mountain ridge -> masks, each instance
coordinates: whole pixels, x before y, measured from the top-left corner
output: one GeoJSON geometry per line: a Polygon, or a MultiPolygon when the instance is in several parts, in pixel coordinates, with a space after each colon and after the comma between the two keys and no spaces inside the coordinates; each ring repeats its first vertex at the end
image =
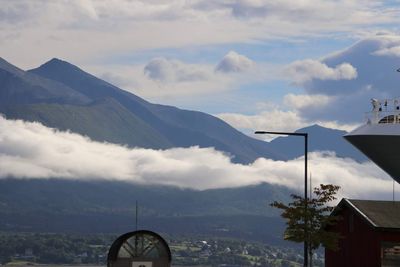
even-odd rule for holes
{"type": "MultiPolygon", "coordinates": [[[[268,204],[274,200],[286,201],[291,193],[289,189],[271,184],[201,191],[157,186],[145,186],[114,181],[71,181],[59,179],[14,179],[0,179],[0,231],[45,231],[66,232],[93,231],[102,232],[128,230],[133,216],[133,204],[135,200],[140,200],[145,224],[164,231],[190,234],[194,232],[209,233],[216,236],[237,236],[257,239],[263,241],[279,240],[284,227],[283,221],[268,204]],[[270,223],[269,227],[261,227],[265,221],[270,223]]],[[[0,96],[15,92],[14,98],[8,98],[8,102],[0,101],[0,110],[7,118],[38,121],[47,126],[79,133],[97,141],[106,141],[136,147],[159,149],[197,145],[201,147],[214,147],[235,156],[232,161],[247,164],[260,157],[268,157],[275,160],[288,159],[302,155],[303,142],[300,138],[280,137],[270,143],[250,138],[219,119],[205,113],[152,103],[99,79],[69,63],[58,59],[53,59],[38,68],[25,72],[6,62],[0,62],[0,96]]],[[[336,143],[345,142],[340,131],[331,130],[314,125],[301,131],[309,131],[326,139],[328,135],[325,131],[333,134],[329,140],[334,140],[331,147],[339,147],[336,143]]],[[[310,151],[321,146],[310,133],[310,151]]],[[[348,156],[349,152],[344,148],[340,155],[348,156]]]]}
{"type": "MultiPolygon", "coordinates": [[[[347,133],[346,131],[324,127],[316,124],[296,130],[295,132],[300,133],[308,133],[308,151],[328,151],[335,152],[337,157],[346,158],[351,158],[359,162],[369,161],[367,157],[356,149],[342,137],[347,133]]],[[[278,137],[269,142],[272,148],[281,150],[283,154],[287,156],[290,160],[304,155],[304,139],[294,136],[288,136],[286,137],[278,137]]]]}
{"type": "Polygon", "coordinates": [[[145,100],[135,95],[121,89],[94,76],[67,62],[57,59],[53,59],[48,62],[35,69],[29,70],[29,72],[64,84],[69,87],[83,94],[93,100],[105,97],[109,97],[113,98],[123,106],[164,136],[172,145],[168,147],[188,147],[196,145],[203,147],[212,147],[230,153],[233,157],[233,161],[243,163],[250,163],[260,156],[264,156],[276,159],[282,159],[285,157],[269,149],[267,143],[251,138],[238,131],[223,121],[208,114],[196,111],[183,110],[175,107],[149,103],[145,100]],[[196,125],[201,125],[201,127],[193,127],[196,125]]]}
{"type": "MultiPolygon", "coordinates": [[[[9,93],[17,92],[14,98],[2,98],[8,101],[0,101],[0,111],[8,118],[40,122],[47,126],[86,135],[97,141],[104,141],[136,147],[140,147],[156,149],[165,149],[175,147],[188,147],[196,145],[202,147],[212,147],[230,154],[234,162],[248,164],[260,157],[265,157],[277,160],[287,160],[300,156],[304,153],[301,139],[294,137],[279,137],[268,143],[260,140],[254,139],[238,131],[222,120],[211,115],[199,111],[185,110],[176,107],[150,103],[142,98],[117,87],[90,74],[68,62],[57,58],[53,58],[39,67],[26,71],[21,70],[3,59],[0,60],[0,82],[3,86],[0,91],[0,96],[9,93]]],[[[322,150],[331,150],[341,157],[351,157],[359,161],[366,161],[365,157],[344,141],[341,136],[346,132],[333,129],[329,129],[314,125],[297,131],[309,131],[309,151],[322,150]],[[325,141],[321,141],[322,136],[325,141]]]]}
{"type": "Polygon", "coordinates": [[[135,201],[139,202],[139,226],[158,231],[181,235],[208,234],[213,236],[238,237],[249,240],[256,240],[270,243],[279,242],[284,226],[283,220],[278,216],[278,211],[267,205],[274,200],[285,201],[289,195],[288,189],[282,187],[265,184],[235,188],[213,189],[201,191],[164,186],[147,186],[117,181],[85,181],[58,179],[11,179],[0,179],[0,231],[11,232],[43,232],[66,233],[111,233],[131,231],[135,220],[135,201]],[[262,227],[265,223],[269,223],[269,227],[262,227]]]}
{"type": "Polygon", "coordinates": [[[0,79],[2,87],[0,91],[0,108],[14,104],[26,104],[44,102],[73,103],[80,105],[89,103],[90,101],[88,98],[76,91],[61,83],[52,80],[46,79],[22,70],[1,58],[0,61],[0,79]]]}

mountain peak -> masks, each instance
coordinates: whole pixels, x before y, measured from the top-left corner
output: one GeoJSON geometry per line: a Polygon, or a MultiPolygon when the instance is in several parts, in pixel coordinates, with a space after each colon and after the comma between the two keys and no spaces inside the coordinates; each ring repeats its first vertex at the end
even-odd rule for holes
{"type": "Polygon", "coordinates": [[[110,97],[115,96],[116,90],[120,89],[88,73],[76,66],[66,61],[56,58],[54,58],[35,69],[29,70],[29,72],[51,80],[56,81],[65,85],[79,92],[87,97],[91,98],[92,100],[106,97],[110,97]]]}
{"type": "Polygon", "coordinates": [[[77,70],[81,71],[78,67],[66,61],[62,60],[58,58],[52,58],[52,59],[46,62],[37,68],[37,70],[43,69],[62,70],[66,70],[70,69],[77,70]]]}
{"type": "Polygon", "coordinates": [[[52,58],[52,59],[43,64],[43,65],[47,64],[51,64],[64,63],[69,63],[66,61],[62,60],[58,58],[52,58]]]}
{"type": "Polygon", "coordinates": [[[0,69],[4,70],[11,73],[18,74],[22,74],[23,72],[23,70],[22,70],[10,63],[6,60],[4,58],[0,57],[0,69]]]}
{"type": "Polygon", "coordinates": [[[11,64],[4,59],[4,58],[0,57],[0,64],[6,63],[11,64]]]}
{"type": "Polygon", "coordinates": [[[63,83],[68,86],[74,87],[75,83],[80,83],[84,80],[97,79],[97,78],[84,71],[78,67],[66,61],[56,58],[52,58],[52,59],[41,65],[37,68],[29,70],[29,72],[43,77],[63,83]]]}
{"type": "Polygon", "coordinates": [[[296,132],[306,132],[311,133],[329,131],[343,132],[344,135],[345,131],[333,128],[331,128],[319,125],[320,124],[314,124],[309,126],[296,130],[296,132]]]}

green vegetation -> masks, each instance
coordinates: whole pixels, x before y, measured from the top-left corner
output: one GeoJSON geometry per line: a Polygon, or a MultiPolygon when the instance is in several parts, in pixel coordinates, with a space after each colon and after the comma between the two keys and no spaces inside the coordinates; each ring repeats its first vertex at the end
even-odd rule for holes
{"type": "Polygon", "coordinates": [[[294,200],[287,205],[281,202],[274,201],[271,205],[272,206],[283,210],[281,216],[288,221],[284,236],[285,240],[301,243],[307,241],[310,261],[312,259],[313,251],[319,248],[321,245],[332,250],[336,250],[338,246],[338,241],[341,236],[337,233],[329,231],[328,227],[335,224],[339,220],[339,216],[330,216],[335,206],[328,206],[329,203],[336,199],[335,196],[340,187],[335,185],[327,184],[329,185],[320,184],[320,187],[315,187],[313,191],[314,197],[306,198],[293,194],[291,195],[294,200]]]}
{"type": "Polygon", "coordinates": [[[0,264],[27,262],[49,264],[81,264],[92,263],[101,264],[105,263],[109,246],[116,236],[110,235],[88,235],[84,236],[78,235],[53,234],[35,233],[17,233],[13,234],[9,233],[2,233],[0,236],[0,264]]]}
{"type": "MultiPolygon", "coordinates": [[[[301,248],[286,248],[277,246],[273,246],[258,242],[248,242],[239,239],[207,237],[197,236],[199,237],[192,237],[170,238],[169,242],[173,257],[173,265],[184,266],[249,266],[271,267],[290,266],[302,266],[303,259],[301,255],[301,248]]],[[[315,266],[323,266],[322,254],[314,254],[315,266]]]]}
{"type": "MultiPolygon", "coordinates": [[[[248,242],[238,239],[201,236],[164,236],[170,246],[173,260],[172,266],[247,266],[260,267],[301,266],[302,258],[300,250],[295,248],[285,248],[257,242],[248,242]]],[[[0,264],[14,265],[23,263],[32,264],[49,264],[53,265],[66,264],[88,264],[105,265],[109,247],[118,235],[106,234],[86,235],[39,233],[0,233],[0,264]]],[[[316,254],[316,266],[323,266],[322,256],[316,254]]]]}
{"type": "Polygon", "coordinates": [[[71,181],[59,179],[0,179],[0,231],[11,232],[26,232],[83,233],[87,234],[106,233],[121,233],[129,231],[135,224],[135,200],[139,202],[139,226],[159,232],[165,232],[174,235],[180,235],[196,233],[211,236],[238,238],[250,241],[266,242],[270,244],[285,246],[288,242],[282,241],[282,235],[284,228],[284,222],[279,216],[279,211],[266,205],[270,202],[279,199],[284,201],[290,193],[287,189],[264,184],[239,188],[206,190],[200,191],[172,187],[150,186],[144,186],[131,183],[111,181],[71,181]]]}
{"type": "Polygon", "coordinates": [[[23,119],[29,121],[38,121],[50,127],[65,131],[67,130],[87,136],[94,140],[127,145],[131,147],[160,148],[167,148],[172,146],[170,142],[158,132],[134,114],[129,111],[118,102],[111,98],[108,98],[96,101],[89,105],[84,106],[80,105],[52,104],[45,103],[25,105],[21,105],[8,108],[6,112],[8,118],[13,119],[23,119]]]}

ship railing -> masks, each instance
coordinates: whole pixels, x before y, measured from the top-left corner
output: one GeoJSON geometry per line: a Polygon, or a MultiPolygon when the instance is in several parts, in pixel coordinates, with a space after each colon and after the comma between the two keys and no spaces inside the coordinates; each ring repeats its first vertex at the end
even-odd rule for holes
{"type": "Polygon", "coordinates": [[[365,121],[369,124],[399,124],[400,122],[400,110],[396,109],[391,109],[393,110],[381,111],[374,111],[365,113],[365,121]]]}

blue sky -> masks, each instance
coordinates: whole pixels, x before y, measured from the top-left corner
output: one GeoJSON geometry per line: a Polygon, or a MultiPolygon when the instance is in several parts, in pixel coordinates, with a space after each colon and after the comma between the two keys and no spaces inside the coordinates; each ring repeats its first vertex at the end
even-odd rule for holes
{"type": "MultiPolygon", "coordinates": [[[[120,0],[30,1],[4,1],[0,7],[0,51],[3,58],[24,69],[33,68],[54,57],[66,60],[124,89],[132,92],[152,102],[172,105],[187,109],[198,110],[218,116],[237,128],[250,132],[254,129],[293,130],[316,123],[329,127],[350,130],[362,122],[363,112],[369,110],[369,97],[397,97],[396,92],[387,82],[383,82],[378,78],[400,66],[400,37],[398,30],[400,8],[399,1],[331,1],[327,0],[301,1],[234,0],[212,1],[130,1],[120,0]],[[375,75],[368,75],[372,61],[376,66],[373,71],[386,70],[375,75]],[[342,91],[334,89],[344,87],[348,89],[342,91]],[[344,109],[349,110],[353,114],[349,116],[344,109]]],[[[395,84],[397,77],[390,73],[390,82],[395,84]]]]}

